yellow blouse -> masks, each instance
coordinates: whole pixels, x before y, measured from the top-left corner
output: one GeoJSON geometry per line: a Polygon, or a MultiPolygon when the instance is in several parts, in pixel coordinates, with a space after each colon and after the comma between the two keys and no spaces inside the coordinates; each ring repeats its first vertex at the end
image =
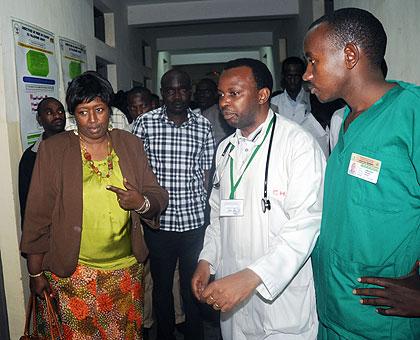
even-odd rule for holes
{"type": "MultiPolygon", "coordinates": [[[[88,162],[83,159],[83,212],[82,231],[79,258],[79,263],[93,268],[107,270],[113,270],[125,268],[137,263],[131,249],[130,230],[130,213],[119,206],[116,194],[106,189],[106,185],[112,185],[117,187],[124,188],[123,183],[123,178],[119,164],[119,160],[113,149],[112,153],[113,161],[113,168],[109,178],[103,178],[93,172],[88,162]]],[[[108,173],[107,159],[99,161],[94,161],[95,166],[104,174],[108,173]]]]}

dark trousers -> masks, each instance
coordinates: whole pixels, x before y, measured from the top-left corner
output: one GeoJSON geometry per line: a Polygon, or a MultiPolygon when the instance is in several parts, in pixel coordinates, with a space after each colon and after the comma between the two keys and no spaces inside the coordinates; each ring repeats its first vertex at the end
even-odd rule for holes
{"type": "Polygon", "coordinates": [[[174,306],[172,290],[175,267],[179,258],[179,265],[180,287],[186,321],[184,340],[199,340],[203,339],[203,327],[199,307],[199,303],[192,294],[191,287],[191,279],[196,267],[199,254],[202,248],[205,229],[201,228],[184,232],[172,232],[145,228],[145,239],[150,252],[150,270],[153,281],[153,306],[156,317],[157,325],[157,339],[162,340],[175,340],[174,331],[175,327],[174,312],[174,306]]]}

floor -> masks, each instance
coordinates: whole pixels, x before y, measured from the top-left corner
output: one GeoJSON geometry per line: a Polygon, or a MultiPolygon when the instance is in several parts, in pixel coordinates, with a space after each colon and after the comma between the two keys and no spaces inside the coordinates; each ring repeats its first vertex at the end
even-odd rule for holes
{"type": "MultiPolygon", "coordinates": [[[[213,323],[204,321],[204,340],[223,340],[220,334],[220,328],[219,326],[213,323]]],[[[147,339],[145,336],[144,340],[158,340],[156,337],[156,329],[155,325],[148,331],[148,335],[147,339]]],[[[184,336],[183,335],[180,331],[176,330],[175,334],[176,338],[176,340],[184,340],[184,336]]]]}

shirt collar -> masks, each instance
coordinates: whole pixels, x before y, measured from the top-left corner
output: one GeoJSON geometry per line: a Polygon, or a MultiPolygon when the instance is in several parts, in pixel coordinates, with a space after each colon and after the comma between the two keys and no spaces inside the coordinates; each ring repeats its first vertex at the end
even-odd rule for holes
{"type": "MultiPolygon", "coordinates": [[[[198,109],[193,110],[190,108],[188,108],[187,113],[187,120],[178,127],[180,127],[189,125],[193,123],[197,120],[200,115],[200,110],[198,109]]],[[[160,108],[160,114],[159,116],[162,121],[169,124],[174,124],[173,122],[169,120],[167,114],[166,109],[166,105],[165,105],[160,108]]]]}
{"type": "Polygon", "coordinates": [[[37,153],[37,152],[39,148],[39,146],[42,140],[44,139],[43,136],[44,133],[42,133],[38,138],[36,142],[34,144],[31,149],[33,152],[37,153]]]}
{"type": "Polygon", "coordinates": [[[306,105],[310,102],[309,96],[309,92],[306,92],[303,87],[302,87],[296,98],[296,100],[293,100],[288,93],[286,89],[284,92],[285,92],[285,95],[288,101],[292,103],[302,103],[306,105]]]}
{"type": "Polygon", "coordinates": [[[257,145],[261,144],[264,138],[264,135],[267,128],[274,114],[274,112],[270,109],[269,108],[268,114],[265,121],[254,130],[248,137],[244,137],[239,129],[237,129],[234,135],[230,138],[229,143],[235,146],[236,147],[239,143],[244,142],[249,142],[253,143],[257,145]]]}

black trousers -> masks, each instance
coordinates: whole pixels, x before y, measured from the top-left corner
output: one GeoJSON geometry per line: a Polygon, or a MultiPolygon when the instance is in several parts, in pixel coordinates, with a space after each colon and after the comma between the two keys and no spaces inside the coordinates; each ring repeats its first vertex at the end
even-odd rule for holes
{"type": "Polygon", "coordinates": [[[200,228],[184,232],[173,232],[158,230],[153,230],[148,227],[144,228],[146,242],[149,249],[150,265],[150,270],[153,281],[153,306],[156,317],[157,325],[157,340],[175,340],[174,332],[175,328],[174,310],[174,306],[172,290],[175,267],[179,258],[179,265],[180,287],[186,321],[184,340],[203,340],[203,329],[202,320],[200,314],[199,303],[192,294],[191,285],[191,279],[197,265],[198,257],[203,245],[205,228],[200,228]]]}

